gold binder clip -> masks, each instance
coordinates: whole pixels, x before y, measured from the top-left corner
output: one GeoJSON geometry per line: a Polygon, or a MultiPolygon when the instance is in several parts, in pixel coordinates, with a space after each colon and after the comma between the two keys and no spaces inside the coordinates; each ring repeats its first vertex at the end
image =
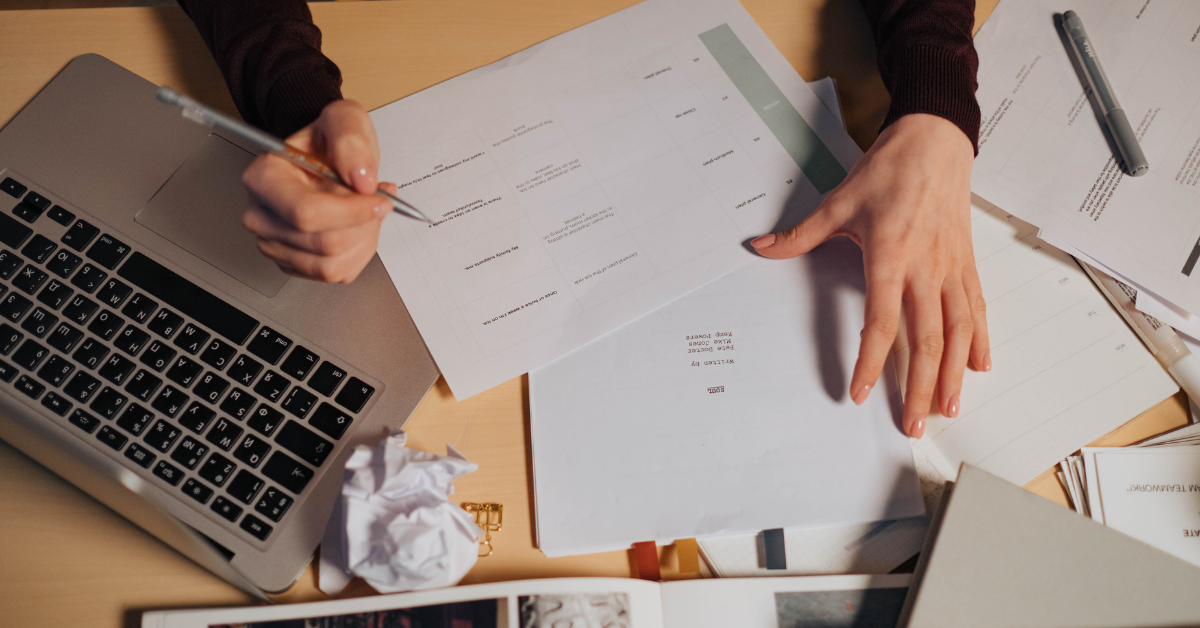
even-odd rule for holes
{"type": "Polygon", "coordinates": [[[491,533],[501,531],[501,527],[503,515],[503,505],[498,503],[462,503],[462,508],[468,512],[473,514],[475,522],[484,532],[484,538],[480,543],[479,557],[489,556],[493,553],[494,549],[491,543],[491,533]]]}

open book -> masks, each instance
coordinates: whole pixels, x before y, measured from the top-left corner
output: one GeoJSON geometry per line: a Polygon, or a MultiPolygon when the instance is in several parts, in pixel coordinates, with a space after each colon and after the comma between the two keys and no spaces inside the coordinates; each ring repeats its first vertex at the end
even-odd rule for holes
{"type": "Polygon", "coordinates": [[[347,628],[364,626],[426,628],[595,628],[789,628],[814,625],[830,628],[896,625],[911,575],[894,575],[692,580],[664,583],[614,578],[585,578],[532,580],[448,588],[430,591],[305,604],[204,610],[151,612],[144,614],[142,628],[347,628]]]}

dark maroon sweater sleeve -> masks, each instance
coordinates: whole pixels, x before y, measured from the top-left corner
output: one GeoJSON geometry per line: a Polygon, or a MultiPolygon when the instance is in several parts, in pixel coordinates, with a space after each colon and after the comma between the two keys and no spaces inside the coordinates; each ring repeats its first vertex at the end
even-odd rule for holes
{"type": "Polygon", "coordinates": [[[179,4],[194,22],[220,68],[234,102],[246,122],[284,138],[315,120],[326,104],[341,98],[341,74],[336,65],[321,53],[321,31],[313,24],[311,13],[303,0],[178,0],[179,4]]]}
{"type": "Polygon", "coordinates": [[[914,113],[926,113],[940,116],[956,124],[971,140],[977,151],[980,122],[980,110],[976,99],[978,59],[973,43],[974,0],[862,0],[874,33],[880,73],[891,96],[891,103],[883,128],[904,115],[914,113]]]}

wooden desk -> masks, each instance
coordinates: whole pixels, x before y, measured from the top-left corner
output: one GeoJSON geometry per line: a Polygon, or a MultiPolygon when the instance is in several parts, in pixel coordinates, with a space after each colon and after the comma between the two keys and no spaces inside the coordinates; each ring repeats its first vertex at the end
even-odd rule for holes
{"type": "MultiPolygon", "coordinates": [[[[141,609],[243,604],[249,599],[164,546],[8,446],[0,443],[0,621],[13,626],[138,626],[141,609]]],[[[325,51],[344,71],[344,95],[377,107],[630,5],[634,0],[410,0],[395,2],[316,4],[311,7],[325,37],[325,51]]],[[[571,575],[629,576],[631,563],[625,551],[549,560],[532,546],[526,378],[519,378],[459,404],[442,381],[438,383],[407,425],[413,447],[439,453],[447,442],[481,465],[480,471],[457,482],[455,500],[502,502],[505,507],[504,530],[495,535],[496,555],[480,560],[465,582],[571,575]]],[[[176,7],[0,12],[0,120],[7,121],[71,58],[87,52],[100,53],[154,82],[166,83],[232,113],[234,108],[215,65],[188,19],[176,7]]],[[[800,74],[810,80],[830,75],[837,79],[851,135],[864,149],[873,141],[887,106],[887,95],[875,69],[874,50],[865,16],[857,0],[743,0],[745,6],[800,74]]],[[[1117,445],[1185,422],[1186,405],[1181,396],[1165,402],[1106,439],[1117,445]]],[[[280,601],[320,600],[311,568],[280,601]]],[[[1062,492],[1051,474],[1030,484],[1039,493],[1062,502],[1062,492]]],[[[977,22],[989,13],[996,0],[980,0],[977,22]]],[[[664,550],[665,575],[671,576],[672,552],[664,550]]],[[[370,593],[360,584],[350,594],[370,593]]]]}

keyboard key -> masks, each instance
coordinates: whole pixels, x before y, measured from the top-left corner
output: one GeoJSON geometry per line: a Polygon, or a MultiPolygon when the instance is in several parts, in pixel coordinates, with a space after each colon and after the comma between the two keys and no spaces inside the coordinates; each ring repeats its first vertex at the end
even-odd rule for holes
{"type": "Polygon", "coordinates": [[[100,415],[103,419],[113,419],[127,401],[127,398],[116,390],[110,387],[106,387],[97,394],[89,407],[100,415]]]}
{"type": "Polygon", "coordinates": [[[14,349],[24,336],[24,334],[7,324],[0,324],[0,354],[7,355],[14,349]]]}
{"type": "Polygon", "coordinates": [[[351,377],[345,386],[335,399],[336,403],[353,412],[360,412],[375,391],[373,387],[355,377],[351,377]]]}
{"type": "Polygon", "coordinates": [[[108,279],[104,284],[96,296],[103,304],[114,309],[118,308],[132,292],[132,288],[120,281],[115,279],[108,279]]]}
{"type": "Polygon", "coordinates": [[[4,319],[13,322],[17,322],[32,306],[32,302],[26,298],[16,293],[11,293],[0,301],[0,319],[4,319]]]}
{"type": "Polygon", "coordinates": [[[144,369],[140,369],[129,381],[125,386],[125,390],[134,397],[144,402],[149,402],[154,393],[162,383],[162,380],[144,369]]]}
{"type": "Polygon", "coordinates": [[[0,250],[0,279],[8,280],[23,263],[23,259],[14,253],[8,250],[0,250]]]}
{"type": "Polygon", "coordinates": [[[269,327],[263,327],[256,334],[247,347],[248,351],[271,364],[276,364],[285,352],[291,345],[292,341],[269,327]]]}
{"type": "Polygon", "coordinates": [[[261,363],[243,354],[238,356],[230,367],[227,375],[236,382],[244,386],[250,386],[261,371],[263,367],[261,363]]]}
{"type": "Polygon", "coordinates": [[[56,280],[51,280],[41,292],[38,296],[38,300],[52,309],[57,310],[67,303],[74,291],[70,288],[56,280]]]}
{"type": "Polygon", "coordinates": [[[193,402],[179,419],[180,424],[198,434],[202,434],[211,421],[215,416],[216,412],[199,402],[193,402]]]}
{"type": "Polygon", "coordinates": [[[143,468],[149,468],[157,457],[156,454],[136,443],[132,443],[125,452],[125,457],[131,460],[143,468]]]}
{"type": "Polygon", "coordinates": [[[251,504],[258,493],[264,486],[265,482],[251,473],[245,470],[240,470],[226,489],[226,492],[241,502],[248,505],[251,504]]]}
{"type": "Polygon", "coordinates": [[[212,505],[211,509],[230,522],[235,522],[242,513],[243,509],[232,502],[221,496],[217,496],[212,505]]]}
{"type": "Polygon", "coordinates": [[[183,325],[184,321],[182,317],[170,310],[163,308],[156,314],[148,325],[150,330],[168,340],[183,325]]]}
{"type": "Polygon", "coordinates": [[[234,457],[251,467],[257,467],[259,463],[263,460],[271,448],[268,442],[264,439],[252,433],[246,436],[233,452],[234,457]]]}
{"type": "Polygon", "coordinates": [[[242,521],[239,527],[261,541],[265,541],[272,532],[272,527],[268,525],[252,515],[248,514],[242,521]]]}
{"type": "Polygon", "coordinates": [[[87,373],[82,371],[76,373],[64,388],[64,393],[80,402],[86,404],[89,400],[100,388],[101,382],[87,373]]]}
{"type": "Polygon", "coordinates": [[[146,433],[143,439],[146,443],[155,449],[163,453],[168,452],[181,433],[178,428],[163,420],[158,420],[146,433]]]}
{"type": "Polygon", "coordinates": [[[96,262],[110,270],[114,269],[129,252],[129,247],[125,244],[108,234],[104,234],[99,237],[94,245],[87,251],[86,256],[96,262]]]}
{"type": "Polygon", "coordinates": [[[122,385],[136,367],[135,363],[121,355],[114,352],[105,362],[99,370],[99,375],[104,378],[117,385],[122,385]]]}
{"type": "Polygon", "coordinates": [[[68,400],[54,392],[50,391],[42,400],[42,405],[50,410],[60,417],[65,416],[67,412],[71,410],[72,405],[68,400]]]}
{"type": "Polygon", "coordinates": [[[172,459],[181,464],[190,470],[194,470],[198,465],[208,451],[208,447],[189,436],[184,438],[180,444],[171,455],[172,459]]]}
{"type": "Polygon", "coordinates": [[[102,427],[96,436],[99,440],[111,448],[118,451],[128,442],[128,438],[115,430],[110,426],[106,426],[102,427]]]}
{"type": "Polygon", "coordinates": [[[76,409],[68,419],[70,423],[90,434],[95,431],[100,424],[100,420],[81,410],[76,409]]]}
{"type": "Polygon", "coordinates": [[[153,471],[154,475],[166,482],[172,486],[177,486],[184,476],[183,471],[164,461],[159,461],[153,471]]]}
{"type": "Polygon", "coordinates": [[[38,378],[55,387],[61,386],[75,369],[75,366],[65,358],[57,355],[52,355],[41,368],[37,374],[38,378]]]}
{"type": "Polygon", "coordinates": [[[280,446],[290,451],[304,461],[318,468],[326,459],[333,448],[332,443],[326,440],[294,421],[288,421],[275,437],[275,442],[280,446]]]}
{"type": "Polygon", "coordinates": [[[12,248],[19,248],[33,232],[31,228],[23,224],[6,214],[0,213],[0,242],[12,248]]]}
{"type": "Polygon", "coordinates": [[[10,177],[3,180],[0,184],[0,190],[16,198],[20,198],[26,191],[27,187],[10,177]]]}
{"type": "Polygon", "coordinates": [[[272,402],[278,402],[279,400],[290,385],[290,381],[276,373],[272,371],[268,371],[262,377],[257,385],[255,386],[254,391],[268,399],[272,402]]]}
{"type": "Polygon", "coordinates": [[[37,307],[29,317],[22,323],[21,328],[38,338],[42,338],[54,328],[58,321],[58,317],[41,307],[37,307]]]}
{"type": "Polygon", "coordinates": [[[146,409],[135,403],[130,403],[127,408],[121,416],[116,422],[117,426],[136,436],[141,435],[147,428],[154,417],[153,413],[146,409]]]}
{"type": "Polygon", "coordinates": [[[225,451],[229,451],[243,432],[242,428],[224,418],[219,418],[211,430],[206,437],[206,440],[225,451]]]}
{"type": "Polygon", "coordinates": [[[310,388],[327,397],[330,397],[347,375],[346,371],[338,367],[327,361],[325,361],[319,366],[308,384],[310,388]]]}
{"type": "Polygon", "coordinates": [[[53,221],[65,227],[69,227],[75,218],[74,214],[59,205],[54,205],[47,215],[53,221]]]}
{"type": "Polygon", "coordinates": [[[131,356],[136,356],[139,352],[151,338],[149,334],[132,324],[126,326],[117,336],[113,341],[114,346],[131,356]]]}
{"type": "MultiPolygon", "coordinates": [[[[83,337],[82,331],[64,322],[59,324],[53,332],[47,337],[47,343],[52,347],[66,354],[70,354],[77,344],[83,337]]],[[[0,332],[0,348],[2,348],[3,334],[0,332]]]]}
{"type": "Polygon", "coordinates": [[[15,384],[17,390],[31,398],[35,399],[45,391],[45,386],[39,382],[25,375],[20,376],[15,384]]]}
{"type": "Polygon", "coordinates": [[[279,522],[290,506],[294,502],[291,498],[275,487],[269,487],[263,494],[256,505],[255,510],[275,522],[279,522]]]}
{"type": "Polygon", "coordinates": [[[226,412],[235,419],[242,420],[249,412],[257,400],[243,390],[235,387],[220,405],[220,410],[226,412]]]}
{"type": "Polygon", "coordinates": [[[316,354],[304,347],[297,345],[292,351],[280,367],[280,369],[284,374],[301,381],[305,379],[310,371],[316,366],[320,359],[316,354]]]}
{"type": "Polygon", "coordinates": [[[148,366],[160,373],[169,366],[171,366],[177,352],[161,341],[154,340],[150,345],[139,361],[148,366]]]}
{"type": "Polygon", "coordinates": [[[215,369],[220,370],[226,366],[234,355],[236,351],[236,347],[219,339],[213,339],[200,357],[201,360],[215,369]]]}
{"type": "Polygon", "coordinates": [[[197,473],[200,477],[205,479],[219,487],[224,485],[236,468],[236,464],[217,453],[213,453],[201,467],[197,473]]]}
{"type": "Polygon", "coordinates": [[[242,344],[258,325],[258,321],[223,300],[140,253],[133,253],[117,274],[196,321],[206,328],[230,340],[235,344],[242,344]]]}
{"type": "Polygon", "coordinates": [[[269,406],[262,404],[251,415],[247,422],[249,427],[269,437],[282,421],[284,417],[282,413],[269,406]]]}
{"type": "Polygon", "coordinates": [[[132,297],[122,310],[122,314],[127,316],[139,323],[145,323],[157,308],[158,303],[139,293],[132,297]]]}
{"type": "Polygon", "coordinates": [[[313,471],[280,452],[276,451],[271,456],[263,468],[263,474],[282,485],[286,489],[294,494],[300,494],[314,475],[313,471]]]}
{"type": "Polygon", "coordinates": [[[109,351],[108,347],[93,338],[86,338],[80,345],[79,349],[73,355],[74,360],[89,369],[94,369],[103,362],[109,351]]]}
{"type": "Polygon", "coordinates": [[[210,372],[202,376],[193,391],[194,394],[214,405],[229,386],[227,381],[210,372]]]}
{"type": "Polygon", "coordinates": [[[123,325],[125,320],[108,310],[103,310],[89,326],[88,331],[92,332],[104,340],[110,340],[123,325]]]}
{"type": "Polygon", "coordinates": [[[352,422],[352,417],[344,412],[327,403],[321,403],[309,422],[313,427],[334,439],[340,439],[352,422]]]}
{"type": "Polygon", "coordinates": [[[91,264],[85,264],[78,274],[71,279],[71,284],[89,294],[90,294],[102,285],[104,285],[108,276],[106,272],[91,264]]]}
{"type": "Polygon", "coordinates": [[[47,270],[65,280],[82,262],[82,258],[64,249],[57,252],[53,257],[46,265],[47,270]]]}
{"type": "Polygon", "coordinates": [[[210,337],[209,333],[194,325],[189,323],[181,331],[179,336],[175,338],[174,344],[191,355],[195,355],[206,346],[210,337]]]}
{"type": "Polygon", "coordinates": [[[80,325],[84,325],[98,309],[98,304],[81,295],[76,295],[63,310],[64,317],[80,325]]]}
{"type": "Polygon", "coordinates": [[[35,222],[42,214],[42,210],[33,205],[23,202],[21,202],[12,209],[13,214],[25,221],[29,223],[35,222]]]}
{"type": "Polygon", "coordinates": [[[281,405],[284,410],[301,419],[305,418],[317,400],[317,396],[299,386],[295,386],[287,396],[281,405]]]}
{"type": "Polygon", "coordinates": [[[167,373],[167,378],[186,388],[191,385],[203,370],[202,366],[186,357],[180,356],[175,360],[173,365],[167,373]]]}
{"type": "Polygon", "coordinates": [[[34,206],[40,211],[45,211],[50,206],[51,201],[32,189],[25,197],[23,201],[25,203],[34,206]]]}
{"type": "Polygon", "coordinates": [[[57,249],[57,245],[51,240],[40,234],[35,234],[28,244],[21,250],[21,254],[39,264],[43,263],[50,258],[51,254],[57,249]]]}
{"type": "Polygon", "coordinates": [[[17,350],[12,357],[16,365],[28,371],[34,371],[41,362],[49,355],[49,350],[32,340],[26,340],[17,350]]]}
{"type": "Polygon", "coordinates": [[[95,227],[83,220],[78,220],[74,224],[60,240],[64,244],[81,253],[99,232],[99,229],[95,227]]]}
{"type": "Polygon", "coordinates": [[[13,286],[30,295],[34,294],[48,278],[48,274],[34,266],[30,264],[25,266],[16,276],[12,281],[13,286]]]}
{"type": "Polygon", "coordinates": [[[170,417],[174,418],[186,404],[188,400],[188,395],[168,384],[158,396],[152,404],[152,408],[170,417]]]}
{"type": "Polygon", "coordinates": [[[214,491],[193,478],[188,478],[182,487],[182,491],[190,497],[202,504],[207,503],[214,493],[214,491]]]}
{"type": "Polygon", "coordinates": [[[0,361],[0,380],[6,383],[10,383],[18,373],[17,368],[3,361],[0,361]]]}

